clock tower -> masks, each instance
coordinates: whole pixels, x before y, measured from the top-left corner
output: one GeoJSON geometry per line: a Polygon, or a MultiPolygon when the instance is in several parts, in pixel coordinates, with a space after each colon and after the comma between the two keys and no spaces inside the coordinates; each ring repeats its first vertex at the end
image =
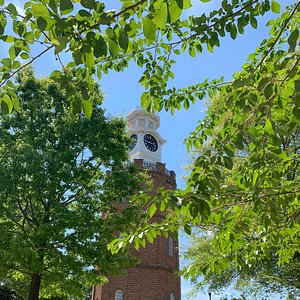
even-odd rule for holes
{"type": "Polygon", "coordinates": [[[156,130],[160,127],[160,120],[158,116],[152,113],[148,113],[140,107],[136,107],[133,111],[130,112],[127,118],[128,130],[132,140],[130,151],[131,160],[137,159],[141,159],[155,163],[157,162],[161,162],[161,153],[162,145],[166,142],[159,134],[156,130]]]}
{"type": "MultiPolygon", "coordinates": [[[[178,275],[179,267],[179,262],[178,241],[170,234],[168,238],[160,236],[151,244],[149,242],[146,247],[138,250],[132,249],[130,253],[140,261],[136,266],[127,269],[125,275],[115,276],[109,276],[109,280],[108,284],[101,286],[94,286],[92,292],[92,300],[181,300],[180,279],[178,275]]],[[[139,107],[137,107],[127,116],[128,132],[132,141],[130,148],[130,160],[142,171],[147,171],[153,182],[153,193],[154,195],[158,187],[163,187],[171,190],[176,188],[176,177],[174,172],[166,169],[165,164],[161,162],[161,154],[162,146],[166,141],[161,137],[157,131],[160,125],[160,120],[158,116],[152,113],[148,113],[139,107]]],[[[161,212],[157,212],[153,217],[157,219],[165,217],[161,212]]]]}

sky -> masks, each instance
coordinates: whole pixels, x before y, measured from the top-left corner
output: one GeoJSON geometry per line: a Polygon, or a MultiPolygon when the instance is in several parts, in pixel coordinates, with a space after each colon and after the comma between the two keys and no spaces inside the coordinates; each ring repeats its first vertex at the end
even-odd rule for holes
{"type": "MultiPolygon", "coordinates": [[[[187,55],[175,56],[177,62],[173,69],[176,78],[170,83],[178,87],[182,87],[201,82],[206,78],[213,79],[223,76],[230,81],[233,73],[241,70],[241,66],[246,62],[249,54],[255,51],[255,49],[259,44],[268,34],[268,29],[265,24],[268,19],[277,17],[268,12],[264,17],[259,19],[257,30],[246,28],[244,35],[238,36],[235,41],[228,38],[221,38],[221,48],[216,48],[212,54],[206,51],[194,58],[187,55]]],[[[190,162],[190,158],[183,143],[184,139],[188,137],[189,133],[195,128],[198,122],[202,120],[205,115],[205,101],[199,102],[186,111],[183,109],[180,111],[176,111],[174,117],[169,113],[163,111],[159,113],[161,124],[158,130],[160,134],[168,142],[163,146],[162,153],[162,162],[166,163],[166,167],[170,170],[174,170],[177,175],[177,184],[179,188],[184,188],[185,184],[183,176],[188,173],[182,167],[190,162]]],[[[140,105],[139,100],[143,90],[138,82],[143,70],[131,63],[130,67],[121,73],[110,72],[108,75],[104,75],[100,81],[101,87],[105,95],[105,100],[103,104],[106,109],[107,114],[115,116],[127,115],[134,107],[140,105]]],[[[60,66],[53,56],[43,57],[35,62],[34,67],[38,76],[48,76],[55,69],[59,69],[60,66]]],[[[198,0],[192,0],[193,7],[184,13],[189,14],[200,15],[204,12],[208,12],[212,9],[219,7],[221,0],[213,0],[208,3],[204,3],[198,0]]],[[[182,300],[186,300],[185,294],[190,288],[190,284],[182,279],[182,300]]],[[[119,1],[115,0],[107,1],[107,9],[119,8],[119,1]]],[[[7,52],[8,48],[0,43],[0,59],[7,56],[7,52]]],[[[295,1],[289,0],[278,0],[282,8],[295,1]]],[[[204,300],[208,299],[207,292],[203,294],[198,294],[195,299],[200,300],[204,300]]],[[[180,242],[185,248],[188,244],[187,237],[182,236],[180,242]]],[[[221,295],[212,294],[212,300],[220,299],[221,295]]],[[[15,4],[22,7],[21,0],[13,0],[15,4]]],[[[233,291],[224,291],[224,295],[233,291]]]]}

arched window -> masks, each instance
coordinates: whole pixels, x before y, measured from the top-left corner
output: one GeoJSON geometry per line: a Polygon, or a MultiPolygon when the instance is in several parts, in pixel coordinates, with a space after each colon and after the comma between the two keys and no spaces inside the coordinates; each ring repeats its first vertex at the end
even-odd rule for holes
{"type": "Polygon", "coordinates": [[[120,289],[116,291],[115,296],[115,300],[123,300],[123,294],[122,289],[121,291],[120,289]]]}
{"type": "Polygon", "coordinates": [[[172,236],[169,236],[168,239],[168,252],[169,256],[173,256],[174,254],[174,242],[172,236]]]}
{"type": "Polygon", "coordinates": [[[175,296],[173,292],[171,292],[170,295],[170,300],[175,300],[175,296]]]}

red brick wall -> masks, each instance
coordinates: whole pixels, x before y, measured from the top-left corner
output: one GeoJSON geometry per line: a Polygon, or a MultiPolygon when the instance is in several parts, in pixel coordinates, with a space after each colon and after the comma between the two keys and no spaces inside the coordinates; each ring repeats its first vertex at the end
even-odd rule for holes
{"type": "MultiPolygon", "coordinates": [[[[131,251],[132,255],[140,259],[140,263],[136,266],[126,270],[126,275],[108,277],[109,283],[103,286],[97,286],[93,288],[93,296],[92,300],[115,300],[115,292],[120,288],[123,292],[123,300],[169,300],[171,291],[175,296],[175,300],[181,300],[180,279],[176,273],[179,269],[179,260],[178,243],[174,238],[174,255],[169,257],[168,248],[168,240],[163,237],[158,237],[153,244],[147,244],[145,248],[141,248],[138,252],[134,249],[131,251]]],[[[155,193],[158,187],[164,187],[168,189],[176,189],[176,184],[175,173],[173,172],[166,174],[165,168],[164,164],[156,163],[156,170],[149,171],[153,181],[153,192],[155,193]]],[[[143,165],[143,160],[135,160],[135,164],[141,168],[143,165]]]]}

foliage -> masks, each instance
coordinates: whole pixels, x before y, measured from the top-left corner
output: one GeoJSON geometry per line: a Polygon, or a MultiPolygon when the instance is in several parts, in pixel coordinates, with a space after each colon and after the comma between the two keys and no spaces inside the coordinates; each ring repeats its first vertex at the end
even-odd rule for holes
{"type": "Polygon", "coordinates": [[[9,288],[7,285],[2,282],[0,284],[0,299],[5,300],[23,300],[23,298],[18,297],[13,289],[9,288]]]}
{"type": "MultiPolygon", "coordinates": [[[[220,275],[229,270],[248,272],[259,269],[272,258],[280,268],[286,265],[291,266],[300,250],[299,219],[300,210],[299,135],[300,116],[299,112],[300,72],[299,37],[300,15],[299,2],[283,12],[277,20],[269,20],[270,36],[261,43],[256,52],[250,55],[247,63],[243,66],[243,70],[235,74],[231,82],[224,82],[211,86],[209,92],[210,98],[215,98],[204,119],[186,141],[188,149],[199,154],[194,161],[185,191],[169,192],[163,193],[153,200],[152,210],[169,208],[174,212],[161,224],[151,224],[139,229],[140,232],[156,234],[163,233],[167,234],[168,230],[178,230],[181,225],[189,235],[194,225],[213,234],[209,244],[215,253],[205,259],[192,262],[185,274],[193,278],[201,274],[208,276],[212,274],[220,275]]],[[[126,237],[123,241],[138,244],[140,240],[147,238],[137,232],[126,237]]],[[[117,239],[111,246],[112,251],[116,250],[117,239]]]]}
{"type": "MultiPolygon", "coordinates": [[[[208,111],[208,115],[187,141],[189,147],[199,148],[199,145],[206,145],[208,150],[196,159],[189,181],[189,187],[198,198],[207,200],[211,208],[207,223],[217,227],[217,233],[211,244],[219,250],[212,260],[206,261],[202,268],[202,272],[220,272],[229,268],[233,258],[236,268],[245,267],[252,268],[274,254],[280,266],[288,264],[299,250],[299,213],[300,209],[299,196],[299,132],[299,109],[298,105],[299,89],[299,62],[300,58],[296,45],[299,39],[298,30],[300,14],[298,8],[294,7],[288,12],[284,12],[281,18],[270,22],[272,26],[270,39],[264,41],[256,53],[250,55],[251,60],[243,67],[243,71],[235,75],[233,83],[219,88],[218,93],[218,102],[208,111]],[[223,177],[225,169],[232,170],[230,181],[223,177]],[[286,22],[293,18],[293,22],[286,22]],[[295,31],[297,38],[293,38],[295,31]]],[[[193,265],[189,271],[193,274],[193,265]]]]}
{"type": "MultiPolygon", "coordinates": [[[[214,273],[204,274],[200,273],[198,278],[198,274],[193,278],[194,292],[203,289],[204,286],[209,285],[211,289],[214,293],[221,292],[225,289],[232,289],[240,291],[246,299],[265,299],[274,294],[279,295],[284,299],[288,295],[289,299],[293,299],[299,294],[300,286],[299,268],[300,262],[298,253],[292,260],[291,263],[283,266],[278,266],[278,262],[275,255],[270,256],[251,268],[241,268],[237,269],[233,266],[219,274],[214,273]]],[[[204,260],[210,260],[218,251],[218,249],[213,248],[211,242],[211,238],[202,234],[193,236],[189,247],[184,254],[184,258],[196,265],[201,265],[204,260]]],[[[183,270],[184,273],[187,269],[188,265],[183,270]]],[[[234,266],[234,258],[232,262],[234,266]]]]}
{"type": "Polygon", "coordinates": [[[174,76],[171,68],[177,56],[186,52],[193,57],[205,50],[212,52],[214,48],[220,46],[221,38],[228,34],[233,39],[244,32],[246,26],[257,28],[257,18],[270,10],[278,14],[281,6],[274,0],[223,0],[219,8],[214,10],[208,15],[204,14],[189,16],[188,10],[191,6],[191,0],[120,0],[118,10],[107,10],[104,2],[92,0],[51,0],[27,1],[21,13],[13,3],[6,4],[0,0],[0,39],[9,46],[9,56],[1,60],[0,73],[0,86],[2,90],[2,112],[7,113],[19,108],[19,100],[14,91],[13,76],[27,65],[36,61],[40,56],[53,54],[61,64],[62,70],[54,70],[50,77],[59,82],[71,102],[71,111],[75,114],[83,110],[87,116],[91,114],[85,111],[85,105],[89,105],[88,90],[92,87],[93,75],[100,79],[102,74],[112,71],[122,72],[132,62],[143,68],[143,74],[139,81],[146,88],[140,99],[144,108],[159,110],[163,108],[173,111],[183,106],[187,109],[192,101],[206,96],[204,89],[210,86],[209,81],[181,89],[167,86],[168,80],[174,76]],[[65,53],[70,53],[71,59],[70,63],[64,65],[60,56],[65,53]],[[79,97],[78,89],[81,93],[79,97]]]}
{"type": "MultiPolygon", "coordinates": [[[[116,207],[118,202],[138,191],[140,187],[140,177],[132,167],[123,168],[123,162],[127,160],[127,148],[129,141],[126,135],[124,121],[118,118],[108,119],[99,105],[101,94],[96,86],[90,91],[89,96],[94,105],[93,112],[89,120],[82,115],[71,117],[68,107],[68,101],[57,85],[50,80],[36,80],[31,71],[27,71],[19,76],[16,93],[21,101],[21,110],[8,115],[2,115],[0,121],[0,252],[1,278],[8,278],[13,282],[26,283],[25,289],[16,291],[25,297],[30,287],[29,299],[37,299],[40,283],[41,297],[60,296],[64,297],[79,296],[94,284],[101,283],[107,274],[113,274],[132,263],[127,257],[126,252],[116,256],[111,255],[106,246],[115,234],[133,225],[140,217],[138,206],[130,201],[122,213],[116,207]]],[[[15,284],[14,290],[20,285],[15,284]]]]}

